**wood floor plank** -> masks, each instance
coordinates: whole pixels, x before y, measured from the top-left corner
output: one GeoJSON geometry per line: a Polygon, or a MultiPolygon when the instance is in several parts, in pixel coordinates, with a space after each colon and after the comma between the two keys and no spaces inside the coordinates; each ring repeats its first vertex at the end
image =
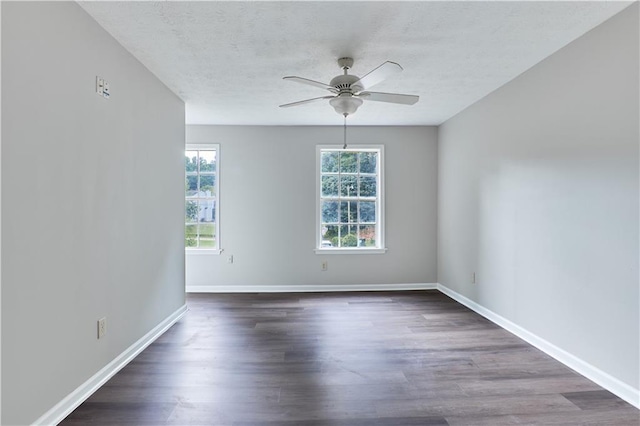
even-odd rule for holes
{"type": "Polygon", "coordinates": [[[335,419],[308,421],[264,422],[244,422],[234,423],[234,425],[243,426],[329,426],[420,426],[444,426],[448,425],[447,421],[442,417],[435,417],[406,417],[384,418],[366,418],[358,419],[354,418],[343,420],[335,419]]]}
{"type": "Polygon", "coordinates": [[[589,391],[571,392],[562,393],[563,396],[583,410],[612,410],[620,408],[625,408],[628,404],[618,397],[604,390],[587,390],[589,391]]]}
{"type": "Polygon", "coordinates": [[[472,416],[466,417],[448,416],[447,421],[452,426],[499,426],[522,425],[567,426],[636,426],[640,424],[640,418],[637,411],[627,408],[622,410],[608,411],[581,411],[563,412],[507,415],[497,416],[472,416]]]}
{"type": "Polygon", "coordinates": [[[187,314],[64,420],[61,425],[157,426],[164,425],[265,425],[374,425],[563,425],[640,425],[640,411],[523,341],[437,291],[404,291],[396,292],[273,294],[189,294],[187,314]]]}

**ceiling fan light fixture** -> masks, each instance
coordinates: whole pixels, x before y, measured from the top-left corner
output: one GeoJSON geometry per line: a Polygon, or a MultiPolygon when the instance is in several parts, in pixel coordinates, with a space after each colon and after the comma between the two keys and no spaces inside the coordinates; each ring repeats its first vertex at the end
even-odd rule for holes
{"type": "Polygon", "coordinates": [[[359,98],[354,97],[349,94],[344,94],[335,97],[329,100],[330,105],[334,108],[336,112],[342,115],[349,115],[355,113],[358,108],[363,104],[363,100],[359,98]]]}

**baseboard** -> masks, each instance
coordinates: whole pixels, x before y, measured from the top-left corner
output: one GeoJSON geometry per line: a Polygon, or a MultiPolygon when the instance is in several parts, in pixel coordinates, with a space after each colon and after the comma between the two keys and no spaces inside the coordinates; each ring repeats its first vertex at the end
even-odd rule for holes
{"type": "Polygon", "coordinates": [[[170,315],[150,331],[132,345],[80,386],[33,423],[35,425],[56,425],[59,423],[112,377],[159,337],[185,314],[187,310],[186,304],[170,315]]]}
{"type": "Polygon", "coordinates": [[[294,285],[290,286],[280,285],[279,286],[239,285],[201,286],[186,286],[186,293],[272,293],[287,292],[291,293],[302,292],[340,292],[363,291],[390,291],[413,290],[432,290],[437,289],[437,283],[407,283],[403,284],[343,284],[339,285],[329,284],[305,285],[294,285]]]}
{"type": "Polygon", "coordinates": [[[636,407],[640,409],[640,390],[634,388],[619,380],[579,358],[573,355],[488,309],[441,284],[437,284],[437,289],[441,292],[486,318],[544,352],[555,359],[636,407]]]}

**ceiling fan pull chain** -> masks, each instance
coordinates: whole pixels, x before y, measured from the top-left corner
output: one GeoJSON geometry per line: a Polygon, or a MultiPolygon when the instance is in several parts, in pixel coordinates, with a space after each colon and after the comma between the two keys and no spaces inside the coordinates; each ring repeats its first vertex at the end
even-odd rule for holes
{"type": "Polygon", "coordinates": [[[346,126],[347,116],[348,114],[345,113],[344,116],[344,144],[343,149],[346,149],[347,147],[347,124],[346,126]]]}

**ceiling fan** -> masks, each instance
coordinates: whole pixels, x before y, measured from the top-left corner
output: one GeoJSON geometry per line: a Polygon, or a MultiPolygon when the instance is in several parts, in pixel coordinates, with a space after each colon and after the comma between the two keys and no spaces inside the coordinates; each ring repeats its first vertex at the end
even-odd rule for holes
{"type": "Polygon", "coordinates": [[[393,93],[373,92],[367,90],[392,75],[404,70],[400,65],[394,62],[387,61],[371,71],[362,77],[348,74],[348,70],[353,66],[354,60],[348,57],[344,57],[337,60],[339,66],[343,70],[343,74],[335,77],[327,84],[296,76],[287,76],[283,79],[317,87],[330,91],[333,95],[325,96],[279,105],[284,108],[301,105],[327,99],[336,112],[346,117],[354,113],[362,105],[364,100],[410,105],[414,104],[419,100],[419,96],[393,93]]]}

